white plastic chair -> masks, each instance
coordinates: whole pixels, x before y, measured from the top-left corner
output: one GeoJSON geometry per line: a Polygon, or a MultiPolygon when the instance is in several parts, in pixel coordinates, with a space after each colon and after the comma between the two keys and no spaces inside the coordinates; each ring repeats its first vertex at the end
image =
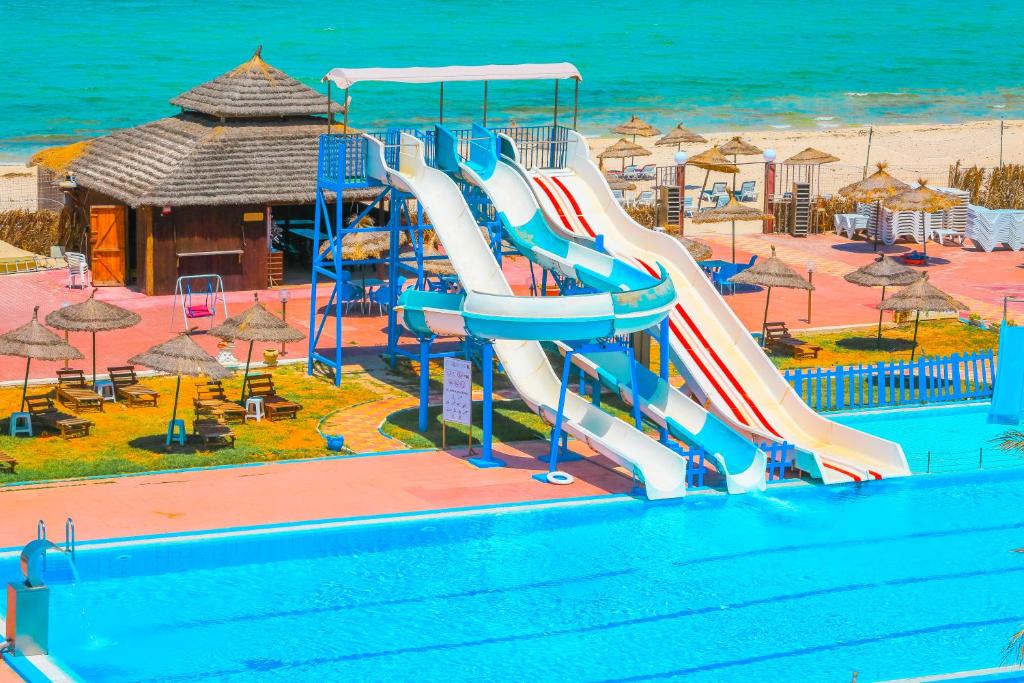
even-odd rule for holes
{"type": "Polygon", "coordinates": [[[85,255],[77,252],[66,252],[65,256],[68,264],[68,282],[67,286],[71,288],[76,286],[76,279],[79,283],[79,286],[83,288],[88,286],[88,268],[85,255]]]}

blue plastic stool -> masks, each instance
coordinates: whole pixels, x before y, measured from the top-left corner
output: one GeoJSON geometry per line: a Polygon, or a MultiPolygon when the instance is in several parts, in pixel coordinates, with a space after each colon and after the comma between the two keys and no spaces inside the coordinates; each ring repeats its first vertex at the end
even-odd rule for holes
{"type": "Polygon", "coordinates": [[[172,441],[176,441],[180,445],[185,445],[186,435],[184,421],[180,419],[176,419],[169,422],[168,427],[165,445],[170,446],[172,441]]]}
{"type": "Polygon", "coordinates": [[[9,436],[16,436],[22,434],[33,436],[33,430],[30,413],[24,412],[13,412],[10,417],[9,436]]]}
{"type": "Polygon", "coordinates": [[[97,380],[93,387],[95,392],[99,394],[103,399],[104,401],[115,402],[116,404],[116,395],[115,388],[111,380],[97,380]]]}

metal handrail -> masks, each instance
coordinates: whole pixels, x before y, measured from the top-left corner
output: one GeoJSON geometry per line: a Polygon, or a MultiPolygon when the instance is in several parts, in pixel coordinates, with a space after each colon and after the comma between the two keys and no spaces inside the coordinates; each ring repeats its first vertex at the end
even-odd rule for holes
{"type": "Polygon", "coordinates": [[[45,540],[47,536],[45,520],[39,518],[37,525],[37,539],[41,540],[45,540]]]}
{"type": "Polygon", "coordinates": [[[76,534],[74,520],[70,517],[68,517],[65,524],[65,536],[64,549],[66,553],[68,553],[73,560],[75,559],[76,541],[76,534]]]}
{"type": "Polygon", "coordinates": [[[1024,297],[1004,296],[1003,299],[1003,310],[1002,319],[1004,322],[1007,320],[1008,304],[1012,302],[1013,303],[1024,303],[1024,297]]]}

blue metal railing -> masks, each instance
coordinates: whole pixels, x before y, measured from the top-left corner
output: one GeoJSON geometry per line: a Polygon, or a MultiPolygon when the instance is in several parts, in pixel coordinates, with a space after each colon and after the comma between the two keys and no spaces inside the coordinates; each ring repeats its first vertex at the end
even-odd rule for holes
{"type": "Polygon", "coordinates": [[[519,161],[522,166],[528,169],[537,168],[565,168],[569,128],[561,126],[516,126],[490,129],[495,133],[508,136],[515,142],[519,152],[519,161]]]}
{"type": "Polygon", "coordinates": [[[760,449],[766,454],[766,472],[768,481],[780,481],[786,478],[787,471],[795,465],[795,447],[784,440],[782,443],[768,442],[759,444],[760,449]]]}
{"type": "Polygon", "coordinates": [[[364,187],[367,183],[365,167],[366,142],[361,136],[353,134],[324,134],[320,136],[317,174],[321,184],[346,187],[364,187]]]}
{"type": "Polygon", "coordinates": [[[808,406],[820,412],[865,408],[956,401],[991,398],[995,374],[995,358],[992,350],[953,355],[941,357],[923,357],[913,361],[898,361],[827,368],[797,368],[784,371],[784,376],[808,406]]]}

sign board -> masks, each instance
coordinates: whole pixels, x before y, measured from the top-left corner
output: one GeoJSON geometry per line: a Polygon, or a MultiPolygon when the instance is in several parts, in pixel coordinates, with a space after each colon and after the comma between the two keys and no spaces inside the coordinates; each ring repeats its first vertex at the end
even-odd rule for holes
{"type": "Polygon", "coordinates": [[[443,409],[442,419],[447,422],[465,425],[471,425],[472,417],[471,398],[472,384],[472,365],[468,360],[450,357],[445,357],[443,368],[443,409]]]}
{"type": "Polygon", "coordinates": [[[264,220],[265,216],[264,212],[243,212],[243,222],[261,222],[264,220]]]}

